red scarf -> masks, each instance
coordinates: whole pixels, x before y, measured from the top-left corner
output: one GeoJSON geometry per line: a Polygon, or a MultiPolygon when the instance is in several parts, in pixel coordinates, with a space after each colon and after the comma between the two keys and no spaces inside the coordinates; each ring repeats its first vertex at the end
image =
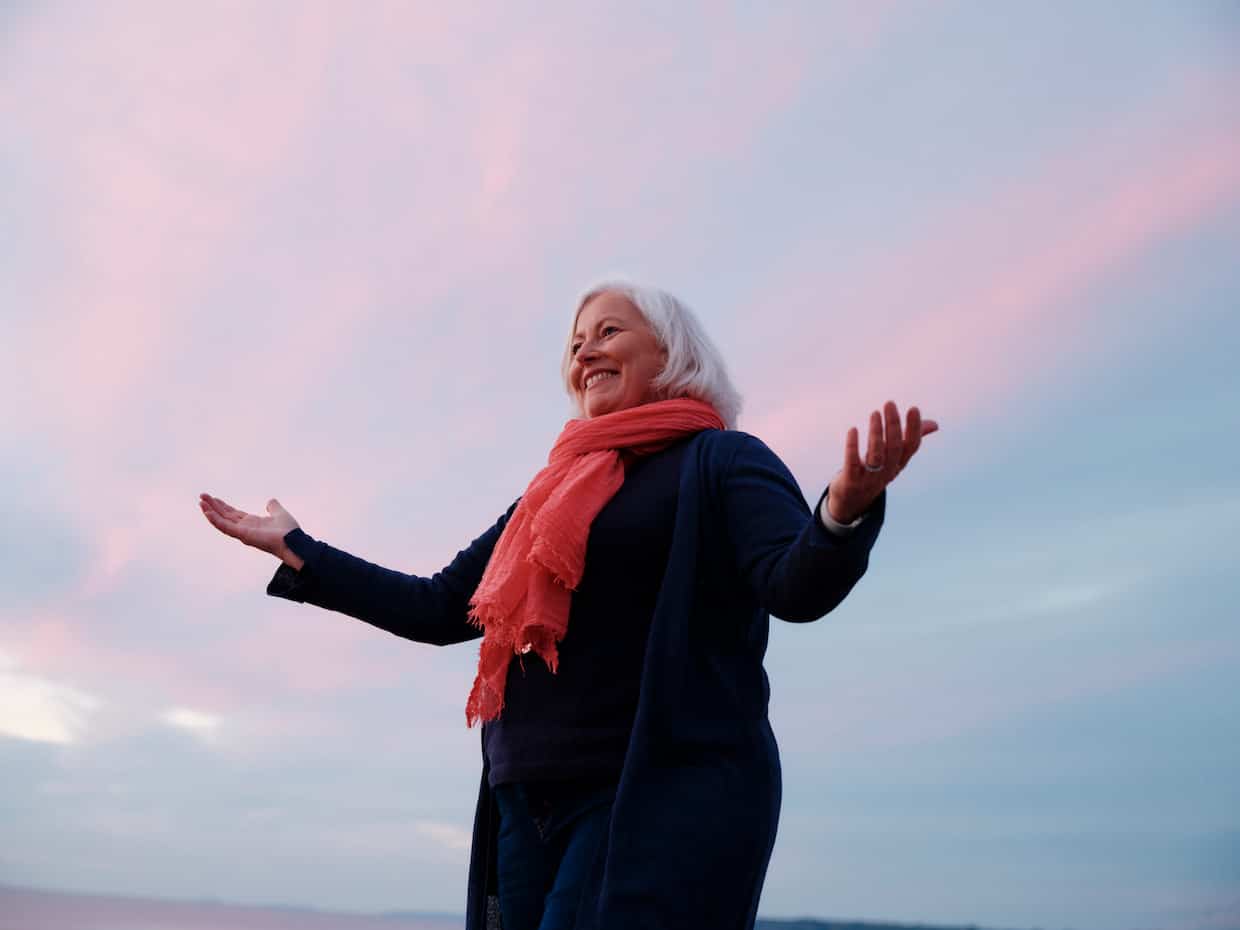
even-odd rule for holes
{"type": "Polygon", "coordinates": [[[552,449],[546,466],[533,477],[498,541],[470,605],[470,621],[484,630],[477,675],[466,706],[467,725],[494,719],[502,712],[508,667],[514,654],[535,651],[553,672],[557,671],[557,645],[567,632],[571,595],[583,577],[588,531],[597,514],[622,486],[625,477],[620,450],[646,456],[685,436],[707,429],[724,429],[723,421],[711,404],[684,398],[647,403],[590,419],[569,420],[552,449]]]}

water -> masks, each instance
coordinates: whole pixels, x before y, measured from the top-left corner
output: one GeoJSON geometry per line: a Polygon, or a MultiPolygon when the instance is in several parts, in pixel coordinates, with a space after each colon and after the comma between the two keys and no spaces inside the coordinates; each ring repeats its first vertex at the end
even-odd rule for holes
{"type": "Polygon", "coordinates": [[[355,914],[280,907],[259,907],[209,902],[177,901],[55,892],[0,886],[0,930],[463,930],[463,917],[411,914],[387,915],[355,914]]]}

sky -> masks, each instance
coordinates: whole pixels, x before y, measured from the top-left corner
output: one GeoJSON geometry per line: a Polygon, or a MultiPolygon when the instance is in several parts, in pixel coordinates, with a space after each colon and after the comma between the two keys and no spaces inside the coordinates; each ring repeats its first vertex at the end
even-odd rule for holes
{"type": "Polygon", "coordinates": [[[746,400],[740,424],[786,460],[811,501],[841,465],[845,434],[889,398],[941,423],[894,485],[868,573],[841,607],[812,625],[773,623],[767,666],[784,772],[783,814],[760,913],[1043,928],[1223,930],[1240,926],[1240,581],[1235,568],[1240,516],[1240,9],[1233,2],[389,3],[134,3],[14,3],[0,9],[0,604],[0,884],[365,910],[462,910],[480,744],[463,719],[477,648],[415,645],[347,617],[264,595],[276,561],[215,532],[196,507],[201,490],[257,513],[276,496],[311,535],[377,563],[421,575],[436,572],[519,496],[569,415],[557,368],[577,294],[618,274],[677,293],[702,317],[746,400]]]}

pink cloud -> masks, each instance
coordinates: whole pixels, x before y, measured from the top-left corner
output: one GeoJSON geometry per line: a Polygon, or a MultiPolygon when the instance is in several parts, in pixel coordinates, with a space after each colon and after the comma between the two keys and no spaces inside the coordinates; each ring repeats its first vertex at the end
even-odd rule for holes
{"type": "MultiPolygon", "coordinates": [[[[652,198],[652,184],[670,196],[701,169],[748,155],[768,125],[799,99],[812,75],[819,89],[843,85],[850,69],[874,53],[897,20],[917,12],[917,6],[884,3],[839,5],[827,33],[807,32],[803,14],[772,8],[759,24],[741,22],[733,8],[704,3],[701,16],[712,28],[699,29],[699,19],[690,16],[679,28],[693,30],[691,37],[673,27],[643,29],[640,42],[617,43],[615,35],[633,27],[627,13],[567,8],[549,32],[518,33],[496,53],[477,87],[475,118],[470,130],[474,158],[482,173],[470,215],[490,251],[512,269],[528,266],[531,234],[548,243],[583,235],[603,237],[633,202],[652,198]]],[[[652,224],[667,220],[655,201],[644,219],[652,224]]],[[[616,229],[617,239],[630,235],[632,230],[616,229]]]]}
{"type": "Polygon", "coordinates": [[[240,6],[233,15],[204,22],[145,14],[117,17],[114,10],[68,27],[53,14],[33,18],[25,46],[27,91],[10,115],[62,194],[43,220],[65,257],[40,325],[28,334],[28,348],[42,362],[28,371],[40,414],[87,439],[98,439],[109,425],[96,411],[133,407],[135,396],[151,388],[145,377],[169,346],[188,300],[202,291],[217,270],[216,261],[247,228],[265,186],[280,169],[305,122],[332,34],[330,16],[298,15],[280,69],[271,69],[264,48],[237,46],[235,39],[257,25],[240,6]]]}
{"type": "MultiPolygon", "coordinates": [[[[779,370],[763,372],[758,417],[746,425],[795,458],[820,453],[823,424],[839,424],[828,452],[834,458],[849,424],[865,430],[869,411],[890,397],[951,423],[995,415],[1051,368],[1071,364],[1070,353],[1084,359],[1104,343],[1080,301],[1095,288],[1105,286],[1152,248],[1222,214],[1240,199],[1240,127],[1218,117],[1217,99],[1240,83],[1232,78],[1201,100],[1201,84],[1188,80],[1182,96],[1161,102],[1163,107],[1100,129],[1084,146],[1069,150],[1038,173],[987,196],[983,202],[864,263],[829,290],[840,298],[816,313],[808,308],[823,304],[823,282],[812,261],[804,256],[764,304],[786,315],[799,312],[809,327],[790,350],[805,354],[801,365],[781,356],[779,370]],[[1196,116],[1174,134],[1166,132],[1183,113],[1196,116]],[[825,384],[821,358],[832,360],[825,384]]],[[[755,319],[766,319],[765,306],[755,319]]]]}
{"type": "Polygon", "coordinates": [[[468,681],[428,648],[393,639],[352,619],[334,615],[314,618],[287,610],[254,610],[246,630],[208,645],[172,652],[158,646],[119,646],[84,628],[79,615],[59,616],[44,613],[6,622],[0,648],[21,674],[90,695],[98,701],[77,736],[85,744],[104,742],[164,726],[166,711],[177,706],[218,720],[211,742],[221,752],[263,755],[294,744],[312,745],[329,735],[360,726],[345,712],[333,706],[332,697],[361,686],[373,691],[392,690],[418,699],[409,711],[426,740],[452,742],[462,733],[468,681]]]}
{"type": "MultiPolygon", "coordinates": [[[[666,166],[668,145],[684,164],[747,147],[765,122],[792,101],[821,46],[792,15],[775,15],[760,32],[741,35],[738,25],[705,32],[703,53],[676,83],[659,77],[682,55],[681,35],[655,30],[627,56],[612,53],[616,23],[570,8],[550,31],[496,28],[477,13],[388,6],[361,15],[327,4],[299,6],[295,17],[239,4],[201,14],[137,3],[124,15],[41,13],[22,25],[10,64],[17,90],[2,100],[32,165],[60,196],[41,218],[43,240],[64,259],[22,339],[23,429],[63,472],[63,506],[78,514],[94,555],[83,584],[43,605],[57,616],[87,618],[100,598],[148,570],[183,579],[185,595],[209,599],[253,589],[256,564],[204,529],[190,497],[207,489],[259,512],[269,494],[314,503],[311,529],[360,536],[390,486],[419,478],[414,454],[359,464],[355,451],[326,437],[295,433],[287,421],[321,380],[343,376],[387,301],[402,300],[406,318],[444,327],[440,303],[476,286],[479,269],[503,269],[511,291],[539,291],[540,248],[573,234],[583,210],[623,206],[666,166]],[[273,216],[297,217],[305,197],[324,205],[324,224],[364,208],[375,226],[349,237],[279,222],[273,231],[290,246],[278,250],[262,237],[273,216]],[[237,296],[233,277],[280,292],[280,305],[246,316],[220,302],[237,296]],[[344,99],[360,138],[344,141],[322,136],[322,126],[338,124],[344,99]],[[227,487],[201,487],[205,475],[227,487]]],[[[892,11],[846,8],[830,38],[842,61],[871,49],[892,11]]],[[[453,323],[466,343],[486,345],[497,326],[515,340],[529,339],[521,313],[496,321],[477,316],[453,323]]],[[[84,619],[77,647],[51,636],[70,654],[90,639],[104,666],[125,674],[162,676],[143,658],[111,656],[84,619]]],[[[449,361],[423,356],[404,378],[410,397],[432,397],[449,361]]],[[[495,439],[493,417],[480,413],[451,423],[453,441],[483,446],[495,439]]],[[[457,548],[427,541],[404,563],[437,567],[457,548]]],[[[304,685],[368,673],[344,661],[331,673],[308,663],[304,685]]],[[[263,639],[249,645],[267,656],[273,647],[263,639]]]]}

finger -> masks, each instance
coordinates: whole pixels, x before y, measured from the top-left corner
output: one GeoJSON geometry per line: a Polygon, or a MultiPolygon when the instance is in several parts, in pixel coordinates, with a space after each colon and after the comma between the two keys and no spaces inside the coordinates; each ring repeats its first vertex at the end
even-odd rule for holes
{"type": "Polygon", "coordinates": [[[916,452],[920,445],[922,433],[922,426],[920,412],[917,406],[911,406],[907,413],[907,422],[906,437],[901,456],[901,471],[916,452]]]}
{"type": "Polygon", "coordinates": [[[883,446],[882,442],[883,436],[882,419],[878,411],[873,411],[870,418],[869,431],[867,445],[866,464],[872,467],[877,467],[883,465],[883,446]]]}
{"type": "Polygon", "coordinates": [[[210,514],[218,521],[230,525],[240,524],[240,518],[229,512],[221,507],[219,501],[212,501],[210,504],[210,514]]]}
{"type": "Polygon", "coordinates": [[[903,441],[899,411],[897,405],[889,399],[884,406],[886,438],[883,462],[885,466],[884,473],[885,480],[890,481],[897,475],[902,465],[902,453],[903,441]]]}
{"type": "Polygon", "coordinates": [[[850,427],[847,433],[844,460],[844,471],[861,471],[863,467],[859,455],[859,433],[856,427],[850,427]]]}
{"type": "Polygon", "coordinates": [[[203,513],[208,522],[218,530],[228,536],[240,539],[240,529],[235,522],[228,520],[204,502],[200,502],[203,513]]]}
{"type": "Polygon", "coordinates": [[[212,497],[211,499],[215,506],[218,513],[226,519],[236,522],[238,522],[246,518],[249,514],[231,506],[221,499],[212,497]]]}
{"type": "Polygon", "coordinates": [[[246,513],[230,505],[221,499],[215,498],[215,500],[219,506],[221,513],[233,517],[244,517],[246,513]]]}
{"type": "Polygon", "coordinates": [[[922,424],[921,432],[923,436],[927,435],[934,432],[936,432],[940,429],[938,422],[934,420],[925,420],[922,424]]]}
{"type": "Polygon", "coordinates": [[[208,512],[214,515],[222,518],[224,515],[223,502],[213,496],[203,493],[200,497],[200,503],[204,508],[204,512],[208,512]]]}

